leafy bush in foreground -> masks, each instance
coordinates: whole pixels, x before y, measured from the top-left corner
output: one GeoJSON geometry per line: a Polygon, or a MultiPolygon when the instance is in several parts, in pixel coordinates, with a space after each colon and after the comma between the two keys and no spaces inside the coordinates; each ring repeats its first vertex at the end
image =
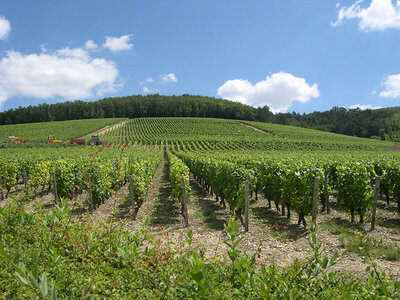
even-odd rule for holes
{"type": "Polygon", "coordinates": [[[229,260],[206,260],[203,255],[203,251],[192,247],[193,234],[189,228],[186,239],[174,245],[166,239],[155,238],[145,229],[135,232],[124,231],[121,224],[106,223],[96,226],[89,222],[87,216],[72,217],[64,201],[49,211],[41,211],[29,214],[23,210],[21,204],[17,200],[4,208],[0,208],[0,289],[0,298],[11,299],[81,299],[119,298],[174,299],[270,299],[296,299],[301,298],[310,299],[353,298],[374,299],[378,297],[400,298],[400,282],[376,270],[376,265],[372,264],[369,275],[361,279],[353,275],[329,270],[340,259],[337,254],[329,258],[321,250],[314,234],[310,242],[314,255],[303,261],[296,261],[284,268],[279,268],[275,265],[259,267],[256,262],[258,252],[251,256],[238,250],[238,244],[243,237],[239,237],[236,223],[231,218],[225,226],[228,239],[224,242],[228,247],[227,256],[229,260]]]}

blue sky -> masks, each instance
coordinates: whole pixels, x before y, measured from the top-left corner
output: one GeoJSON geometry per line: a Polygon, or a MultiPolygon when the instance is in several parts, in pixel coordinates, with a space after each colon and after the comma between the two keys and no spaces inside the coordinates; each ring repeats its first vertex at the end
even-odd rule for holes
{"type": "Polygon", "coordinates": [[[274,111],[307,112],[330,109],[334,106],[352,107],[357,104],[363,107],[383,107],[400,105],[400,1],[383,0],[345,1],[316,0],[292,1],[231,0],[177,1],[120,1],[85,0],[55,1],[0,0],[0,110],[44,103],[53,103],[69,100],[95,100],[107,97],[154,93],[169,95],[194,94],[226,98],[255,106],[268,105],[274,111]]]}

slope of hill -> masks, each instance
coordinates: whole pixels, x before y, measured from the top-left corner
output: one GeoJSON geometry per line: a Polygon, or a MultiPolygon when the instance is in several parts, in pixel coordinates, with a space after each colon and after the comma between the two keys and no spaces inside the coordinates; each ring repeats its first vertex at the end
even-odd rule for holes
{"type": "MultiPolygon", "coordinates": [[[[183,118],[172,117],[168,118],[136,118],[128,120],[122,126],[111,128],[101,133],[108,143],[120,144],[124,143],[135,144],[156,144],[167,143],[175,145],[184,143],[193,145],[202,144],[205,149],[216,150],[220,149],[241,150],[251,149],[256,150],[313,150],[317,149],[328,150],[348,149],[367,150],[385,149],[393,145],[393,143],[370,139],[365,139],[299,127],[258,122],[210,118],[183,118]]],[[[78,138],[92,133],[119,122],[124,119],[113,118],[109,119],[94,119],[9,125],[0,126],[0,141],[6,141],[10,135],[20,136],[34,144],[42,144],[46,142],[48,135],[55,134],[57,138],[67,141],[71,138],[78,138]]]]}
{"type": "Polygon", "coordinates": [[[104,136],[107,141],[117,143],[158,144],[162,143],[175,144],[186,144],[193,148],[200,142],[203,148],[213,150],[223,149],[238,150],[243,149],[266,150],[313,150],[317,149],[328,150],[347,150],[351,149],[364,150],[370,150],[383,149],[393,145],[392,143],[376,140],[353,137],[315,130],[290,126],[258,122],[205,118],[139,118],[131,120],[120,127],[108,132],[104,136]]]}
{"type": "Polygon", "coordinates": [[[364,110],[358,109],[350,109],[335,107],[330,110],[322,112],[315,112],[301,115],[296,113],[279,114],[275,116],[272,122],[277,123],[310,128],[338,133],[348,135],[369,138],[373,136],[382,139],[396,141],[400,141],[400,107],[392,107],[372,110],[370,109],[364,110]]]}
{"type": "Polygon", "coordinates": [[[305,114],[291,113],[283,113],[273,114],[267,106],[256,108],[236,102],[208,97],[191,95],[171,96],[164,96],[156,94],[147,96],[137,95],[122,97],[108,98],[96,101],[86,102],[80,101],[51,104],[44,104],[9,110],[0,113],[0,125],[83,119],[104,118],[129,118],[152,117],[192,117],[233,119],[264,122],[322,130],[346,135],[395,141],[400,141],[400,107],[395,107],[372,110],[350,109],[335,107],[328,111],[305,114]]]}
{"type": "Polygon", "coordinates": [[[8,125],[0,126],[0,141],[7,141],[9,136],[20,136],[22,137],[30,142],[39,143],[45,143],[47,139],[48,135],[55,134],[57,139],[68,140],[71,138],[78,138],[120,121],[124,119],[118,119],[114,118],[112,119],[94,119],[84,120],[64,121],[46,122],[31,124],[26,124],[8,125]]]}

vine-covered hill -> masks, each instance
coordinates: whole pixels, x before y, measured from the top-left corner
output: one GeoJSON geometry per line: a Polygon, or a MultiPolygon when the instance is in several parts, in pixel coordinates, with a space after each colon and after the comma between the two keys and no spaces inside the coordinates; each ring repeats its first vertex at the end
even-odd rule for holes
{"type": "Polygon", "coordinates": [[[370,139],[366,139],[310,129],[284,125],[259,122],[210,118],[187,118],[177,117],[157,118],[135,118],[122,122],[122,118],[76,120],[6,125],[0,126],[0,141],[6,142],[9,136],[20,136],[34,145],[46,143],[48,135],[55,134],[57,139],[61,139],[66,143],[72,138],[78,138],[107,127],[101,134],[108,144],[139,144],[143,145],[154,144],[162,144],[185,145],[195,147],[201,144],[204,149],[215,150],[221,149],[240,150],[291,150],[295,149],[312,150],[346,150],[350,149],[357,150],[371,150],[384,149],[394,145],[389,142],[370,139]]]}
{"type": "Polygon", "coordinates": [[[371,150],[383,149],[392,146],[393,143],[370,139],[365,139],[310,129],[269,123],[209,118],[135,118],[107,132],[104,136],[108,143],[125,144],[138,144],[142,145],[153,144],[167,144],[192,148],[196,148],[200,146],[206,150],[245,150],[249,149],[258,150],[371,150]]]}
{"type": "Polygon", "coordinates": [[[46,143],[48,135],[56,135],[57,139],[68,140],[72,138],[78,138],[96,131],[110,125],[114,124],[123,120],[124,119],[113,118],[115,119],[98,119],[82,120],[66,121],[44,122],[32,124],[21,124],[0,126],[0,141],[6,142],[9,136],[19,136],[30,142],[37,143],[46,143]]]}
{"type": "Polygon", "coordinates": [[[20,107],[16,109],[11,109],[0,113],[0,125],[70,120],[104,118],[170,117],[192,117],[233,119],[264,122],[310,128],[353,136],[369,138],[373,137],[384,140],[400,141],[400,107],[395,107],[372,110],[348,109],[341,107],[334,107],[328,111],[321,112],[317,111],[307,114],[301,114],[294,112],[273,114],[267,106],[257,108],[236,102],[209,97],[185,94],[180,96],[166,96],[156,94],[152,95],[135,95],[123,97],[107,98],[101,100],[86,102],[82,101],[66,102],[54,104],[43,104],[36,106],[20,107]]]}

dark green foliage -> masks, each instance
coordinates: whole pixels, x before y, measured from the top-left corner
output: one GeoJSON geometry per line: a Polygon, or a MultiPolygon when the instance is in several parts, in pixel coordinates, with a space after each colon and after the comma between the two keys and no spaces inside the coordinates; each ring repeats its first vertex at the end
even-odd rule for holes
{"type": "Polygon", "coordinates": [[[333,107],[331,110],[322,112],[317,111],[307,114],[299,114],[294,112],[290,113],[280,113],[274,116],[270,121],[274,123],[297,126],[333,132],[353,136],[369,138],[374,136],[380,139],[385,140],[388,134],[389,139],[393,141],[400,141],[399,135],[400,129],[399,117],[400,107],[394,107],[372,110],[371,109],[363,110],[358,108],[354,109],[348,109],[341,107],[333,107]]]}
{"type": "Polygon", "coordinates": [[[163,96],[157,94],[144,96],[140,95],[112,98],[106,98],[102,100],[88,102],[80,101],[59,103],[55,104],[43,104],[36,106],[30,106],[25,108],[11,109],[4,112],[0,113],[0,125],[40,122],[84,119],[105,118],[126,118],[149,117],[207,117],[231,119],[254,120],[269,120],[273,115],[267,107],[257,109],[240,103],[208,97],[189,95],[185,94],[181,96],[163,96]]]}

